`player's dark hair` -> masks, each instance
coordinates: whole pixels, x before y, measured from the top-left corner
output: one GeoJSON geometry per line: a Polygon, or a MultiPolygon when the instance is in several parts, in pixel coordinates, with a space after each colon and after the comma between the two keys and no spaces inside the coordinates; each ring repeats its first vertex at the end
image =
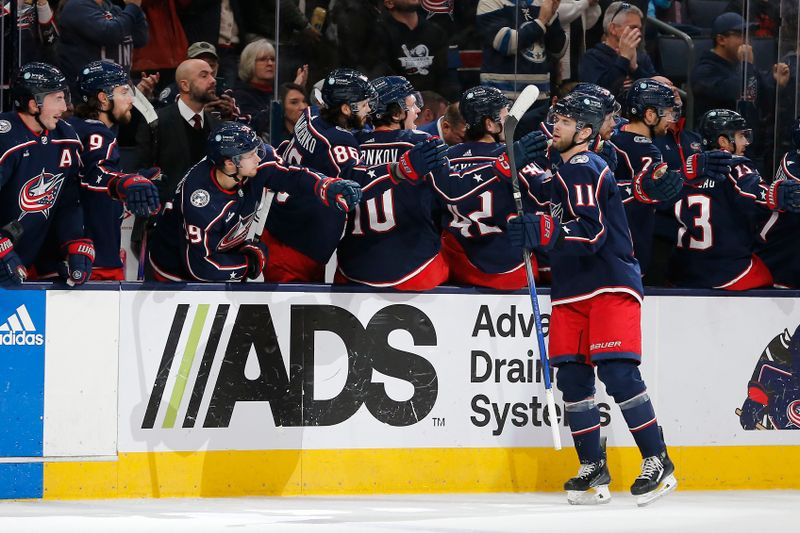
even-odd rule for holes
{"type": "Polygon", "coordinates": [[[335,126],[341,126],[341,121],[344,116],[339,105],[333,108],[321,107],[319,111],[319,115],[322,119],[331,124],[335,126]]]}
{"type": "Polygon", "coordinates": [[[465,135],[465,139],[469,141],[478,141],[486,135],[493,135],[485,128],[485,122],[487,118],[491,120],[491,117],[487,116],[483,116],[480,124],[475,124],[466,129],[465,135]]]}
{"type": "Polygon", "coordinates": [[[88,101],[75,103],[74,115],[82,119],[91,119],[98,120],[101,107],[101,105],[96,95],[88,97],[88,101]]]}
{"type": "Polygon", "coordinates": [[[405,113],[398,103],[393,102],[386,105],[386,111],[382,113],[380,118],[374,115],[370,116],[372,124],[376,127],[381,126],[388,126],[399,123],[402,124],[402,118],[399,122],[394,118],[395,114],[401,114],[405,113]]]}

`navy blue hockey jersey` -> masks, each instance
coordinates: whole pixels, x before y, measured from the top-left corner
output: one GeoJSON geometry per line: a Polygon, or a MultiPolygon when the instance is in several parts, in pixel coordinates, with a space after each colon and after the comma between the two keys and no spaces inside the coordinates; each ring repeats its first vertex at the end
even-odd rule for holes
{"type": "Polygon", "coordinates": [[[27,127],[16,112],[0,113],[0,205],[0,228],[15,220],[20,220],[24,233],[14,247],[24,266],[29,267],[44,253],[51,258],[61,258],[60,250],[42,250],[43,244],[51,231],[50,242],[60,245],[84,236],[82,211],[79,204],[79,178],[81,142],[73,128],[65,121],[59,120],[56,129],[36,134],[27,127]]]}
{"type": "MultiPolygon", "coordinates": [[[[355,181],[363,186],[371,180],[370,171],[377,175],[386,172],[386,167],[369,169],[362,163],[358,144],[353,134],[342,128],[330,124],[320,117],[311,115],[311,110],[307,109],[295,125],[294,135],[282,155],[290,164],[304,166],[326,175],[355,181]]],[[[294,196],[285,191],[276,195],[266,222],[266,230],[277,240],[321,264],[326,264],[335,250],[343,233],[346,217],[345,213],[327,208],[311,197],[304,195],[294,196]]],[[[365,193],[362,202],[368,199],[365,193]]]]}
{"type": "Polygon", "coordinates": [[[110,268],[123,267],[120,256],[121,240],[120,228],[124,213],[123,202],[113,199],[109,194],[108,183],[111,178],[120,175],[119,152],[116,139],[116,132],[98,120],[86,120],[71,116],[69,122],[78,134],[83,144],[81,179],[81,198],[86,236],[93,240],[96,252],[95,266],[110,268]]]}
{"type": "MultiPolygon", "coordinates": [[[[507,273],[522,268],[522,250],[511,245],[506,232],[507,219],[517,214],[511,182],[498,177],[494,167],[494,162],[497,156],[505,152],[505,143],[468,142],[450,147],[447,154],[453,170],[459,172],[464,190],[446,194],[440,191],[447,204],[447,210],[443,224],[444,228],[462,247],[471,263],[481,271],[491,274],[507,273]]],[[[549,192],[545,192],[547,184],[542,170],[534,165],[529,165],[518,171],[525,206],[527,210],[538,211],[547,209],[549,192]]],[[[442,180],[436,179],[433,184],[439,185],[442,180]]]]}
{"type": "MultiPolygon", "coordinates": [[[[796,213],[774,211],[759,230],[759,237],[756,247],[756,253],[768,267],[773,276],[775,284],[779,286],[793,288],[800,288],[800,214],[796,213]]],[[[775,177],[776,180],[789,179],[800,181],[800,151],[794,150],[785,154],[775,177]]]]}
{"type": "MultiPolygon", "coordinates": [[[[379,173],[373,172],[371,179],[361,189],[371,197],[359,205],[348,216],[345,234],[338,246],[337,257],[339,272],[350,280],[375,286],[393,286],[401,283],[428,265],[438,254],[441,244],[440,214],[442,206],[432,189],[422,184],[401,183],[393,185],[387,172],[379,173]]],[[[370,166],[398,161],[401,156],[415,145],[431,137],[427,133],[413,130],[382,130],[355,134],[361,144],[361,160],[370,166]]]]}
{"type": "Polygon", "coordinates": [[[655,221],[655,202],[646,200],[637,194],[635,180],[640,179],[662,162],[662,154],[650,138],[632,132],[620,130],[614,133],[611,139],[617,151],[618,162],[614,174],[621,193],[633,241],[634,252],[643,272],[646,272],[652,253],[652,243],[655,221]]]}
{"type": "Polygon", "coordinates": [[[679,198],[674,207],[675,216],[679,223],[677,245],[670,262],[670,279],[676,286],[698,288],[723,288],[733,283],[749,271],[757,235],[757,227],[769,214],[766,202],[767,189],[753,163],[745,157],[735,156],[731,172],[725,181],[715,182],[709,179],[697,186],[685,185],[679,198]]]}
{"type": "MultiPolygon", "coordinates": [[[[242,280],[247,270],[247,259],[238,249],[244,242],[254,218],[263,189],[267,187],[274,191],[286,191],[297,197],[306,196],[324,206],[316,194],[316,186],[323,177],[300,167],[286,166],[270,146],[266,145],[266,157],[260,162],[258,174],[244,181],[241,187],[233,190],[221,189],[216,180],[213,164],[206,158],[197,163],[181,181],[172,200],[166,203],[157,220],[149,246],[149,259],[154,271],[163,277],[175,281],[189,280],[212,281],[242,280]]],[[[324,207],[331,210],[336,207],[324,207]]]]}
{"type": "Polygon", "coordinates": [[[623,197],[612,173],[602,158],[593,152],[585,151],[573,156],[566,162],[561,163],[553,178],[551,205],[551,214],[560,221],[563,238],[549,253],[552,270],[552,282],[551,297],[554,305],[569,303],[587,299],[599,294],[615,292],[627,293],[641,301],[643,292],[639,265],[633,254],[632,242],[622,201],[623,197]]]}

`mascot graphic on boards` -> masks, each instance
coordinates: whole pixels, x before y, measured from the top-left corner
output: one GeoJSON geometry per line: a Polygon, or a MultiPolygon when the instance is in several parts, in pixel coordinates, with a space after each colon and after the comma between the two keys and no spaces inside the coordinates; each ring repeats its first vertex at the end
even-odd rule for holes
{"type": "Polygon", "coordinates": [[[770,341],[759,357],[747,388],[747,397],[741,407],[736,409],[742,427],[747,430],[793,430],[800,429],[800,325],[791,336],[789,331],[785,330],[770,341]]]}

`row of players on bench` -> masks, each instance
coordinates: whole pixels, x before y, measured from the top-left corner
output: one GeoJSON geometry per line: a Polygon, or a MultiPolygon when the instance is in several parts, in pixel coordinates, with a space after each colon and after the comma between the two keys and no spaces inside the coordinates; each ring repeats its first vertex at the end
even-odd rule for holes
{"type": "MultiPolygon", "coordinates": [[[[228,281],[264,275],[268,281],[322,281],[326,262],[338,250],[336,281],[422,291],[446,282],[510,289],[526,286],[521,250],[511,245],[506,228],[515,213],[503,128],[510,102],[493,87],[476,87],[465,92],[459,103],[469,141],[449,148],[426,133],[411,129],[419,96],[403,77],[386,77],[371,81],[356,71],[340,68],[327,77],[320,92],[324,105],[317,116],[308,111],[298,121],[293,139],[277,150],[263,144],[247,126],[225,122],[209,136],[207,157],[190,170],[173,197],[160,208],[153,186],[145,176],[116,173],[84,157],[83,168],[100,167],[96,181],[88,187],[125,202],[136,215],[158,214],[147,257],[149,276],[162,281],[228,281]],[[250,238],[253,222],[265,187],[276,191],[260,242],[250,238]],[[367,167],[362,161],[386,160],[390,163],[367,167]],[[374,130],[363,129],[370,116],[374,130]]],[[[743,155],[749,131],[741,116],[729,110],[711,110],[700,122],[703,152],[692,139],[664,135],[680,115],[680,104],[670,87],[650,79],[635,81],[623,106],[629,121],[620,127],[619,106],[606,89],[582,83],[553,108],[553,117],[574,121],[572,139],[553,137],[551,123],[512,144],[526,211],[552,211],[558,218],[575,216],[573,206],[550,206],[548,189],[559,181],[559,154],[573,147],[586,127],[590,148],[601,155],[614,173],[629,222],[636,256],[645,268],[649,261],[656,207],[672,207],[680,224],[671,277],[675,285],[743,289],[774,284],[796,286],[797,259],[791,251],[800,199],[796,151],[785,155],[779,176],[768,186],[743,155]],[[680,144],[673,153],[690,154],[671,171],[653,141],[660,138],[680,144]]],[[[84,68],[81,84],[84,100],[128,89],[127,76],[107,61],[84,68]]],[[[91,239],[79,238],[84,254],[62,247],[67,256],[60,273],[77,284],[88,279],[95,253],[91,239]]],[[[104,137],[107,157],[112,152],[113,132],[100,121],[91,121],[81,137],[86,155],[104,137]]],[[[590,187],[575,196],[577,205],[593,205],[593,192],[590,187]]],[[[547,254],[538,252],[539,272],[546,272],[547,254]]],[[[28,91],[38,106],[42,88],[28,87],[28,91]]],[[[24,269],[11,270],[13,279],[22,280],[24,269]]],[[[600,226],[595,239],[604,238],[600,226]]]]}

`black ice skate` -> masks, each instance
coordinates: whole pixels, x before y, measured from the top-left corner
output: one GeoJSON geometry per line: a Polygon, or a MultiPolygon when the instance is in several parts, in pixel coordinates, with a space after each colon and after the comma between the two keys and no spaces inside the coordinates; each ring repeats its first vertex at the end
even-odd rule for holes
{"type": "Polygon", "coordinates": [[[609,503],[611,498],[608,486],[611,481],[610,474],[608,470],[605,451],[605,437],[601,443],[603,457],[597,461],[593,462],[581,463],[577,477],[570,478],[564,485],[567,495],[568,502],[573,505],[591,505],[609,503]]]}
{"type": "Polygon", "coordinates": [[[662,452],[655,456],[646,457],[643,461],[640,475],[636,479],[631,487],[631,493],[637,497],[637,506],[644,506],[667,494],[676,488],[677,484],[677,480],[674,476],[674,466],[668,455],[666,449],[662,452]]]}

